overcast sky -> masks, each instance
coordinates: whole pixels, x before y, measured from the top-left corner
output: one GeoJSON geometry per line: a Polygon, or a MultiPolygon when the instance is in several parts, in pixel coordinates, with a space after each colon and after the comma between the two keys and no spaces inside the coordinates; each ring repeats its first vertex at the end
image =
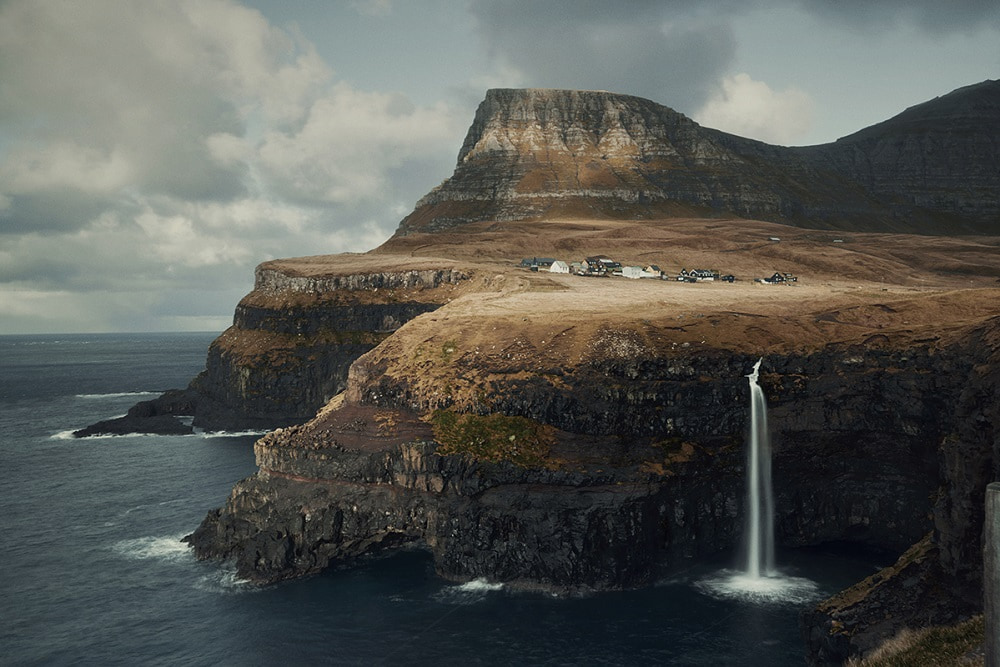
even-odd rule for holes
{"type": "Polygon", "coordinates": [[[423,194],[449,176],[476,107],[489,87],[541,87],[599,89],[644,96],[689,115],[704,125],[775,143],[795,145],[828,142],[955,88],[1000,76],[1000,2],[871,0],[353,0],[170,0],[0,0],[0,333],[199,330],[220,331],[230,323],[235,304],[252,286],[254,265],[269,258],[368,250],[386,239],[423,194]]]}

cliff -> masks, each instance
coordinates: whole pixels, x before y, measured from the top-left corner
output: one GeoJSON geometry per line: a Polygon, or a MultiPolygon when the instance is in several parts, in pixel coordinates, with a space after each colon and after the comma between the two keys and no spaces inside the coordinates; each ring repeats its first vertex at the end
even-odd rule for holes
{"type": "MultiPolygon", "coordinates": [[[[254,290],[237,306],[233,325],[210,348],[205,371],[187,387],[136,405],[126,417],[103,421],[76,432],[78,436],[142,431],[166,433],[190,432],[194,426],[212,429],[268,428],[302,422],[345,386],[348,366],[406,321],[445,303],[466,274],[454,260],[491,264],[523,255],[630,252],[644,242],[653,249],[668,241],[659,225],[637,228],[647,239],[628,232],[619,240],[592,223],[596,220],[678,220],[678,216],[720,220],[709,235],[724,244],[738,227],[726,222],[734,216],[794,224],[811,229],[948,233],[997,232],[1000,183],[1000,82],[986,80],[907,110],[897,117],[828,145],[800,148],[772,146],[702,127],[671,109],[641,98],[596,91],[534,90],[490,90],[480,106],[461,149],[455,173],[421,200],[391,239],[367,256],[278,260],[258,266],[254,290]],[[594,237],[587,243],[573,241],[584,230],[577,224],[565,238],[546,238],[538,226],[515,227],[526,236],[517,239],[501,228],[522,220],[551,222],[557,220],[585,220],[594,237]],[[177,420],[176,416],[193,416],[193,427],[177,420]]],[[[908,240],[909,257],[877,255],[866,267],[836,266],[835,270],[862,280],[908,271],[942,259],[939,270],[968,271],[969,263],[925,244],[918,249],[908,240]]],[[[822,257],[823,266],[803,266],[802,257],[758,249],[786,266],[830,272],[841,258],[822,257]]],[[[679,244],[688,254],[668,253],[669,261],[682,265],[695,261],[702,248],[688,236],[679,244]]],[[[1000,269],[987,258],[971,270],[1000,276],[1000,269]]]]}
{"type": "MultiPolygon", "coordinates": [[[[262,583],[303,574],[363,553],[413,543],[431,550],[440,575],[461,580],[483,577],[521,587],[558,591],[630,587],[651,583],[664,567],[681,565],[689,559],[736,548],[742,529],[742,470],[746,407],[745,372],[755,359],[721,351],[671,352],[650,349],[634,357],[593,360],[559,369],[492,368],[488,382],[467,375],[486,371],[480,358],[472,371],[462,363],[475,353],[457,341],[453,359],[427,369],[422,380],[443,386],[446,377],[464,377],[485,393],[478,398],[419,391],[395,372],[392,352],[354,365],[348,392],[313,421],[263,438],[255,447],[260,473],[238,484],[225,508],[213,512],[190,539],[201,557],[235,557],[240,575],[262,583]],[[516,415],[556,430],[532,464],[518,464],[509,450],[471,456],[458,452],[443,454],[432,427],[417,417],[442,404],[459,413],[516,415]],[[473,410],[459,402],[487,401],[473,410]]],[[[900,553],[930,529],[929,500],[941,483],[936,444],[949,429],[957,385],[969,362],[945,350],[900,352],[854,348],[766,357],[766,384],[772,399],[779,538],[787,546],[849,540],[900,553]]]]}
{"type": "Polygon", "coordinates": [[[915,107],[886,122],[827,145],[799,148],[774,146],[702,127],[674,110],[641,98],[596,91],[496,89],[488,91],[462,146],[454,174],[424,198],[402,222],[397,233],[433,232],[483,220],[550,219],[560,217],[652,218],[678,216],[737,216],[826,229],[944,234],[997,232],[1000,146],[1000,81],[985,81],[915,107]]]}
{"type": "Polygon", "coordinates": [[[212,428],[283,426],[255,444],[259,472],[236,485],[225,507],[212,511],[189,539],[199,557],[233,559],[241,576],[264,583],[299,576],[370,553],[408,546],[430,550],[440,575],[461,581],[481,577],[524,588],[562,591],[640,586],[692,558],[734,549],[742,529],[742,444],[746,418],[746,372],[763,356],[762,383],[772,409],[778,542],[789,547],[848,541],[902,554],[898,564],[804,615],[803,631],[812,661],[837,663],[904,625],[952,620],[977,609],[982,491],[998,474],[1000,307],[1000,236],[921,236],[997,230],[997,82],[985,82],[911,109],[883,124],[826,146],[784,149],[709,130],[663,106],[628,96],[576,91],[490,91],[476,114],[453,176],[421,200],[393,238],[371,253],[278,260],[258,266],[254,290],[239,303],[233,325],[211,346],[206,370],[187,389],[144,403],[105,429],[183,428],[173,415],[194,415],[194,424],[212,428]],[[580,258],[607,253],[625,264],[717,268],[738,278],[732,285],[579,277],[518,269],[520,257],[580,258]],[[753,281],[779,270],[799,275],[795,285],[771,286],[753,281]]]}
{"type": "Polygon", "coordinates": [[[861,590],[809,613],[803,628],[814,661],[832,663],[863,651],[902,625],[950,620],[975,611],[979,561],[975,557],[982,489],[995,471],[996,394],[990,379],[997,366],[1000,240],[853,234],[840,244],[830,235],[755,222],[672,220],[643,223],[586,221],[514,223],[440,234],[438,245],[405,246],[408,236],[369,256],[314,259],[313,277],[355,275],[368,263],[445,261],[413,256],[420,250],[454,256],[464,272],[438,308],[409,320],[350,366],[344,390],[309,422],[271,434],[256,443],[259,473],[237,484],[225,507],[212,511],[189,539],[199,557],[233,559],[241,576],[264,583],[300,576],[374,552],[412,546],[432,552],[439,575],[461,581],[482,577],[523,588],[560,592],[641,586],[691,559],[736,549],[742,530],[746,371],[762,355],[774,438],[778,540],[787,547],[847,541],[901,554],[930,533],[919,558],[920,576],[902,565],[861,590]],[[698,265],[731,267],[742,279],[731,285],[587,278],[530,272],[491,258],[521,256],[532,246],[578,256],[610,251],[623,259],[678,253],[698,265]],[[768,287],[748,280],[757,270],[778,265],[801,275],[795,287],[768,287]],[[441,428],[440,414],[482,418],[462,427],[458,447],[441,428]],[[526,440],[519,426],[495,419],[522,418],[546,436],[526,440]]]}
{"type": "Polygon", "coordinates": [[[786,288],[717,285],[702,289],[565,277],[562,291],[540,278],[535,288],[469,292],[426,317],[416,318],[352,365],[346,390],[308,423],[268,435],[255,445],[260,472],[236,485],[226,506],[212,512],[189,539],[199,557],[232,558],[241,576],[264,583],[307,574],[366,554],[410,546],[431,551],[439,575],[461,581],[482,577],[516,587],[558,592],[639,587],[691,559],[737,549],[743,522],[743,439],[747,416],[746,371],[763,354],[762,384],[769,399],[773,436],[777,539],[784,547],[849,542],[903,554],[900,562],[806,614],[802,627],[813,662],[830,665],[869,649],[903,625],[951,622],[975,612],[981,603],[979,540],[983,487],[996,475],[1000,322],[996,288],[961,290],[786,288]],[[456,446],[440,415],[471,415],[456,446]],[[534,428],[522,431],[518,417],[534,428]]]}
{"type": "Polygon", "coordinates": [[[205,370],[194,378],[187,389],[168,391],[158,398],[135,405],[125,417],[102,421],[75,432],[76,436],[141,432],[169,434],[190,433],[196,427],[212,430],[267,429],[306,421],[333,396],[344,390],[349,365],[381,342],[408,320],[442,306],[469,275],[450,260],[427,262],[403,257],[372,260],[361,257],[337,270],[328,270],[331,258],[322,256],[265,262],[256,268],[254,289],[237,305],[232,326],[220,335],[209,347],[205,370]],[[189,425],[177,419],[181,416],[193,417],[189,425]]]}
{"type": "Polygon", "coordinates": [[[257,267],[254,290],[237,305],[233,325],[210,345],[206,369],[190,385],[201,398],[195,412],[195,424],[211,428],[234,423],[272,425],[301,422],[313,416],[328,400],[344,389],[348,368],[353,361],[371,349],[412,318],[440,307],[454,290],[468,275],[445,260],[432,267],[406,269],[408,259],[384,261],[384,270],[338,274],[310,272],[309,267],[322,262],[321,258],[278,260],[257,267]]]}

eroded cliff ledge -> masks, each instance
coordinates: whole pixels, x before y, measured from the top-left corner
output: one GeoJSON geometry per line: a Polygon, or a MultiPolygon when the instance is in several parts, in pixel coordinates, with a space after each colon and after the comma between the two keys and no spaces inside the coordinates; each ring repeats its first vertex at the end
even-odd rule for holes
{"type": "MultiPolygon", "coordinates": [[[[235,557],[241,576],[266,582],[316,571],[335,561],[405,543],[419,544],[433,552],[440,575],[463,580],[482,577],[523,587],[557,590],[621,588],[650,583],[665,568],[695,557],[735,549],[742,527],[742,473],[747,371],[754,359],[744,354],[699,349],[698,354],[648,349],[632,355],[589,360],[557,371],[476,360],[475,369],[463,365],[478,355],[457,341],[450,372],[426,367],[419,384],[441,388],[429,394],[393,373],[392,357],[356,363],[348,392],[313,421],[263,438],[256,446],[259,474],[237,485],[227,506],[211,515],[191,539],[199,556],[235,557]],[[442,406],[466,412],[523,416],[558,430],[534,466],[440,452],[430,427],[419,418],[442,406]],[[454,383],[457,377],[485,390],[476,398],[454,383]]],[[[913,350],[903,353],[862,347],[800,355],[767,355],[765,380],[773,405],[779,539],[786,546],[850,540],[899,553],[930,529],[930,499],[942,481],[936,456],[958,388],[940,379],[943,372],[960,378],[969,362],[947,351],[913,350]]],[[[630,328],[598,333],[584,345],[619,344],[619,336],[642,335],[630,328]]]]}
{"type": "Polygon", "coordinates": [[[336,394],[344,390],[349,365],[413,317],[434,310],[448,301],[471,275],[452,260],[428,261],[403,257],[371,259],[362,256],[331,270],[331,258],[322,256],[269,261],[256,268],[254,289],[236,306],[233,324],[210,345],[205,368],[185,390],[174,390],[132,407],[125,417],[99,422],[74,433],[78,436],[135,432],[184,433],[198,427],[210,430],[268,429],[305,421],[336,394]],[[175,417],[193,417],[192,425],[185,425],[175,417]]]}

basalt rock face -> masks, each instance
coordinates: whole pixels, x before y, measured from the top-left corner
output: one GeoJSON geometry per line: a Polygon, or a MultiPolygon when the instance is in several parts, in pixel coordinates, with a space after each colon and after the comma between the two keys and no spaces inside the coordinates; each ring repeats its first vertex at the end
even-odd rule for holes
{"type": "MultiPolygon", "coordinates": [[[[901,552],[927,531],[930,502],[940,483],[938,444],[954,425],[951,415],[971,364],[959,355],[945,351],[850,348],[798,356],[770,355],[761,380],[769,396],[776,474],[779,479],[777,529],[783,543],[799,546],[843,539],[901,552]]],[[[668,439],[709,443],[727,442],[742,448],[747,402],[745,372],[755,360],[744,356],[707,351],[698,355],[607,360],[565,369],[543,369],[532,377],[503,379],[502,373],[485,382],[487,401],[479,405],[463,405],[459,409],[520,415],[578,434],[613,436],[623,444],[668,439]]],[[[351,389],[356,400],[388,407],[424,412],[453,406],[449,397],[414,394],[405,378],[394,375],[391,366],[375,365],[365,357],[351,370],[361,386],[351,389]]]]}
{"type": "Polygon", "coordinates": [[[413,213],[403,220],[397,234],[440,231],[471,222],[567,216],[626,218],[733,215],[818,228],[929,233],[997,233],[998,205],[995,193],[1000,187],[1000,82],[987,81],[910,109],[895,118],[830,144],[805,148],[778,147],[705,128],[674,110],[640,98],[597,91],[497,89],[488,91],[463,144],[454,174],[420,201],[413,213]]]}
{"type": "Polygon", "coordinates": [[[335,395],[344,389],[350,364],[412,318],[440,307],[444,297],[433,292],[442,285],[453,285],[467,278],[463,273],[449,269],[324,276],[299,276],[264,265],[257,269],[254,291],[242,300],[236,310],[233,326],[210,345],[206,369],[191,384],[203,398],[195,415],[195,424],[209,426],[221,419],[274,426],[305,421],[335,395]]]}
{"type": "Polygon", "coordinates": [[[911,107],[894,118],[828,144],[798,150],[813,162],[824,163],[858,183],[880,200],[888,202],[901,211],[934,211],[953,220],[957,226],[950,233],[964,232],[995,233],[1000,215],[1000,199],[996,195],[1000,182],[1000,81],[987,81],[959,89],[945,96],[911,107]]]}
{"type": "Polygon", "coordinates": [[[185,390],[170,390],[158,398],[137,404],[123,417],[102,421],[75,432],[76,436],[134,433],[184,434],[193,432],[191,422],[181,422],[177,417],[193,417],[193,426],[213,430],[268,429],[306,421],[333,396],[345,389],[349,365],[409,320],[440,307],[448,297],[442,290],[465,281],[469,275],[452,268],[386,271],[315,276],[302,274],[272,262],[257,267],[254,290],[237,305],[233,325],[210,344],[205,368],[185,390]]]}
{"type": "MultiPolygon", "coordinates": [[[[242,576],[265,582],[309,573],[365,553],[412,544],[432,551],[440,575],[461,580],[484,577],[522,587],[557,591],[630,587],[650,583],[664,567],[737,547],[742,527],[744,434],[747,417],[747,371],[755,360],[730,353],[649,357],[573,367],[556,384],[515,380],[492,391],[499,401],[488,407],[556,426],[560,434],[544,466],[524,467],[443,454],[428,429],[414,415],[442,405],[411,392],[389,367],[372,366],[367,356],[357,363],[342,403],[309,423],[264,437],[255,447],[260,472],[237,485],[226,507],[212,512],[189,539],[200,557],[233,558],[242,576]],[[408,437],[386,438],[382,432],[410,422],[408,437]],[[366,437],[351,441],[353,431],[366,437]]],[[[957,427],[952,418],[970,362],[945,350],[830,349],[809,354],[768,356],[762,378],[772,409],[778,541],[790,547],[846,540],[901,552],[931,529],[932,497],[943,482],[937,444],[957,427]]]]}
{"type": "Polygon", "coordinates": [[[689,535],[673,540],[673,548],[690,556],[710,553],[733,541],[736,522],[734,488],[723,476],[710,481],[702,472],[666,483],[634,466],[607,465],[598,476],[575,471],[525,470],[509,464],[492,464],[436,454],[437,444],[425,441],[400,444],[378,452],[339,449],[327,442],[312,450],[301,447],[302,431],[287,431],[259,442],[256,451],[262,471],[237,484],[226,507],[211,513],[189,540],[199,557],[233,557],[240,575],[262,583],[307,574],[360,555],[410,544],[431,550],[440,576],[463,581],[481,577],[526,588],[556,591],[611,588],[649,583],[664,557],[669,527],[663,517],[676,515],[689,526],[701,525],[700,541],[689,535]]]}
{"type": "Polygon", "coordinates": [[[938,455],[940,485],[932,496],[933,529],[899,558],[898,562],[802,614],[802,629],[810,664],[838,665],[850,657],[864,656],[903,627],[952,625],[983,611],[982,541],[985,487],[1000,474],[1000,429],[1000,319],[994,318],[970,336],[958,352],[967,359],[967,370],[950,403],[951,418],[945,428],[938,455]]]}

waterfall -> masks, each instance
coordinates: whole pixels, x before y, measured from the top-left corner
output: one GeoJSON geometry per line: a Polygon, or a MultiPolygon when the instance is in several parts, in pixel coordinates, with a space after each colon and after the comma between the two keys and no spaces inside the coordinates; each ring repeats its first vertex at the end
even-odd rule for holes
{"type": "Polygon", "coordinates": [[[725,569],[694,582],[695,588],[703,593],[722,599],[736,599],[760,604],[783,603],[803,604],[820,598],[818,586],[809,579],[781,574],[775,566],[774,529],[774,505],[771,477],[771,452],[767,418],[767,406],[762,388],[758,384],[759,370],[763,360],[759,359],[753,367],[753,371],[748,375],[750,390],[750,426],[747,445],[746,470],[745,526],[743,540],[745,561],[741,570],[725,569]]]}
{"type": "Polygon", "coordinates": [[[750,429],[747,448],[745,539],[746,556],[745,575],[754,578],[773,575],[775,571],[774,552],[774,516],[771,474],[771,451],[767,420],[767,406],[763,391],[757,382],[762,359],[759,359],[748,376],[750,391],[750,429]]]}

